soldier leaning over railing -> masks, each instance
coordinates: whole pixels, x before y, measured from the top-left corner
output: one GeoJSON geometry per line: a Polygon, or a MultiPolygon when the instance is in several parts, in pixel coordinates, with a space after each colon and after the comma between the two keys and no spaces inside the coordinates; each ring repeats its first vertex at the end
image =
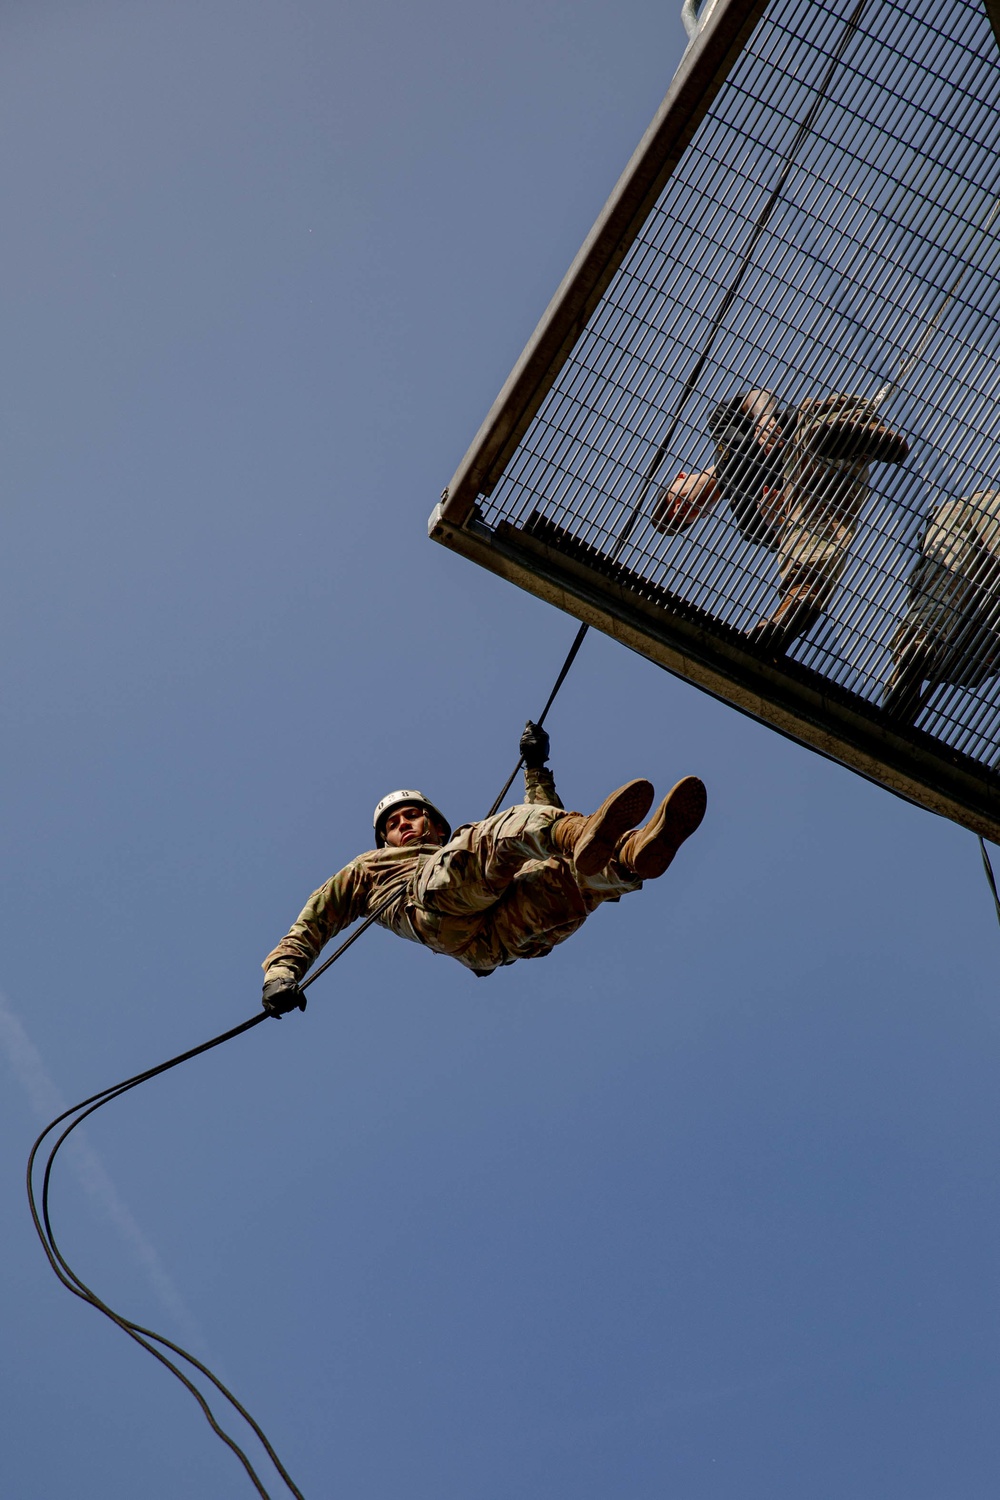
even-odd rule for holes
{"type": "Polygon", "coordinates": [[[969,497],[945,501],[930,515],[910,577],[907,611],[892,640],[893,668],[883,699],[883,708],[895,717],[912,723],[934,687],[943,684],[974,689],[1000,671],[1000,489],[978,491],[969,497]]]}
{"type": "Polygon", "coordinates": [[[778,556],[779,604],[772,615],[757,623],[749,633],[754,643],[771,652],[784,652],[820,618],[840,580],[869,490],[869,466],[875,462],[899,464],[910,450],[905,435],[881,422],[873,403],[854,395],[834,394],[782,409],[771,391],[756,388],[729,399],[714,410],[707,421],[718,454],[715,465],[695,473],[682,472],[660,493],[652,514],[653,526],[667,535],[685,530],[725,500],[743,536],[778,556]]]}

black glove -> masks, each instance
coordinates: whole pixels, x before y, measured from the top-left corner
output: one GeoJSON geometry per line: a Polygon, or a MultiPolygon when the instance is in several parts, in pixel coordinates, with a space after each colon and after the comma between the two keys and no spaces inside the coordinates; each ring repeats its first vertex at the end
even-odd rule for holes
{"type": "Polygon", "coordinates": [[[537,769],[541,768],[549,757],[550,749],[549,737],[545,729],[528,720],[519,742],[520,755],[526,768],[537,769]]]}
{"type": "Polygon", "coordinates": [[[304,1012],[306,1008],[306,996],[299,987],[298,983],[289,976],[285,976],[264,982],[262,997],[262,1005],[271,1016],[279,1018],[297,1008],[304,1012]]]}

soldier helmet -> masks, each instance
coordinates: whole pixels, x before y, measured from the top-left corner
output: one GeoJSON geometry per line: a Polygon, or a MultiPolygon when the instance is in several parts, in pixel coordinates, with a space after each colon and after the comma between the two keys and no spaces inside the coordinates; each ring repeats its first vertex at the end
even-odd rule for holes
{"type": "Polygon", "coordinates": [[[374,810],[373,823],[377,848],[385,845],[384,826],[389,813],[395,808],[408,805],[417,805],[423,808],[443,826],[445,842],[451,837],[451,827],[447,820],[437,807],[420,790],[404,789],[392,792],[381,799],[374,810]]]}

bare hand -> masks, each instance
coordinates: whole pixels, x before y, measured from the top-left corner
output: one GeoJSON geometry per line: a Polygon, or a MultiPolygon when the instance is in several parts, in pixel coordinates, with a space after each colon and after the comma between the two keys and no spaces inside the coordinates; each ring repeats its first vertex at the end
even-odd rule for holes
{"type": "Polygon", "coordinates": [[[670,485],[660,492],[651,517],[654,528],[665,534],[675,534],[686,529],[703,515],[710,511],[720,497],[714,467],[703,471],[688,473],[681,471],[670,485]]]}

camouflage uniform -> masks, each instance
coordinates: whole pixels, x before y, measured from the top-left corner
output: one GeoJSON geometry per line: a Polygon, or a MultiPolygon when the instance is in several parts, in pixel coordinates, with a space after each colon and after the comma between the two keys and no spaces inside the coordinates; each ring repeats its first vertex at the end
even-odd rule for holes
{"type": "Polygon", "coordinates": [[[866,461],[818,458],[811,450],[810,442],[827,416],[857,404],[851,396],[834,396],[819,400],[802,402],[784,457],[784,502],[780,533],[776,548],[780,579],[780,598],[807,601],[818,610],[825,610],[845,568],[847,558],[869,490],[869,467],[866,461]]]}
{"type": "Polygon", "coordinates": [[[976,688],[1000,670],[1000,490],[985,490],[968,497],[946,501],[932,513],[920,545],[920,553],[909,578],[909,599],[906,613],[892,641],[894,669],[887,687],[887,707],[898,697],[900,706],[917,711],[920,696],[912,693],[924,681],[976,688]]]}
{"type": "Polygon", "coordinates": [[[526,767],[524,771],[525,789],[525,804],[540,804],[563,810],[563,805],[556,791],[553,772],[546,764],[538,767],[526,767]]]}
{"type": "Polygon", "coordinates": [[[462,826],[444,846],[425,843],[373,850],[358,856],[313,894],[289,932],[263,962],[267,981],[285,977],[300,981],[330,939],[394,894],[396,898],[377,921],[398,935],[455,958],[481,976],[518,959],[543,956],[577,930],[598,905],[640,888],[642,883],[613,861],[595,876],[581,877],[570,859],[553,848],[551,826],[565,815],[556,793],[550,769],[543,767],[525,771],[527,801],[479,822],[462,826]]]}
{"type": "Polygon", "coordinates": [[[739,409],[740,397],[713,412],[708,425],[716,444],[718,485],[745,537],[777,554],[780,599],[807,602],[819,611],[825,609],[842,574],[869,488],[869,469],[866,461],[820,458],[812,445],[826,424],[859,409],[856,397],[835,394],[824,398],[804,400],[799,407],[774,412],[781,440],[768,454],[757,444],[754,419],[739,409]]]}

